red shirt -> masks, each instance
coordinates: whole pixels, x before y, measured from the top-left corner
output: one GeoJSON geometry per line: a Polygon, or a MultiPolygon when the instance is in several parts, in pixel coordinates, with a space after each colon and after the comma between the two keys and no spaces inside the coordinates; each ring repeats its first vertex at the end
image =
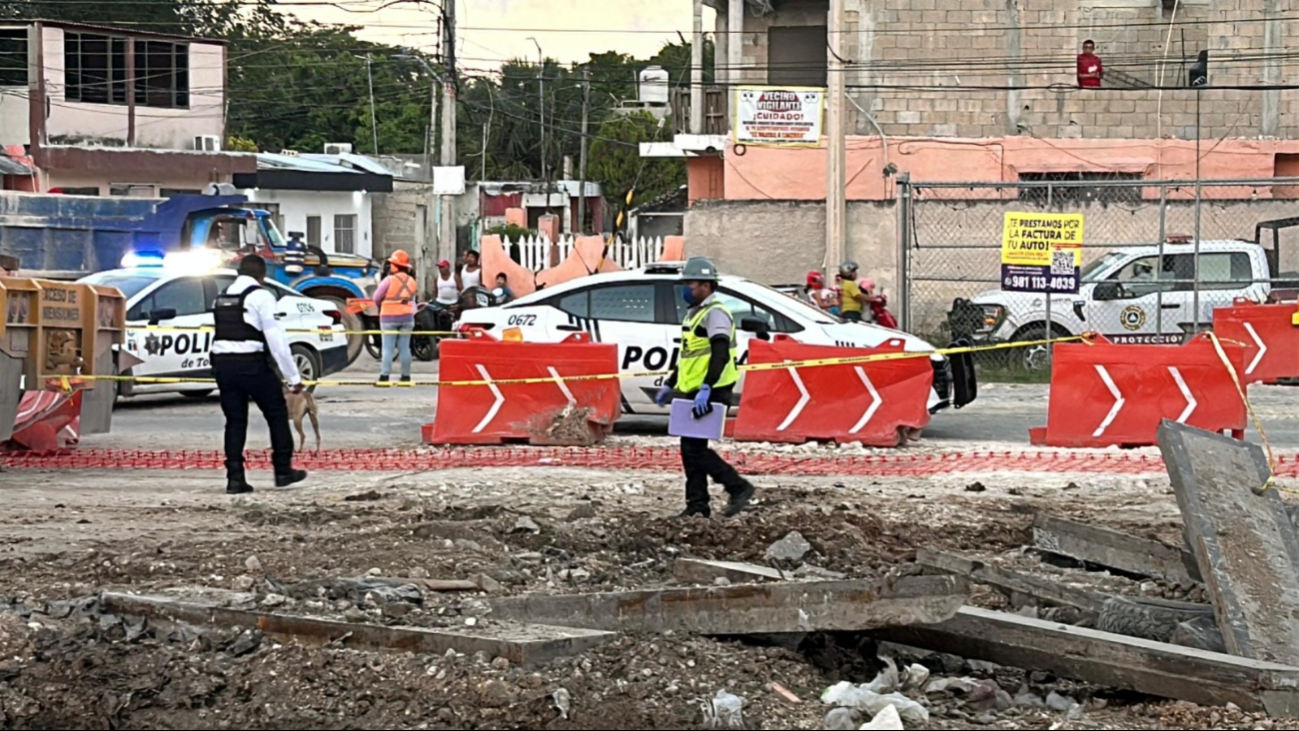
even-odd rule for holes
{"type": "Polygon", "coordinates": [[[1079,87],[1101,87],[1101,78],[1083,78],[1084,74],[1103,74],[1103,67],[1101,59],[1097,55],[1093,54],[1084,53],[1077,56],[1077,70],[1079,87]]]}

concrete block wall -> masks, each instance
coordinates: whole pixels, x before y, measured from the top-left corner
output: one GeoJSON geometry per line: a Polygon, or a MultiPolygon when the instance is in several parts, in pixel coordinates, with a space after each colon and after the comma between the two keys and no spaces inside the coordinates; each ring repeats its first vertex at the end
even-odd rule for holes
{"type": "MultiPolygon", "coordinates": [[[[873,116],[887,135],[985,137],[1020,134],[1046,138],[1194,138],[1196,134],[1195,93],[1188,91],[1123,90],[1108,84],[1101,91],[1076,88],[1075,57],[1085,39],[1094,39],[1108,70],[1122,72],[1152,84],[1181,85],[1199,49],[1210,50],[1210,81],[1217,85],[1288,83],[1295,74],[1286,62],[1268,56],[1285,52],[1287,39],[1299,32],[1299,20],[1260,21],[1266,12],[1289,17],[1286,0],[1181,0],[1173,33],[1168,35],[1172,14],[1157,0],[924,0],[849,0],[841,54],[855,62],[849,75],[849,86],[928,87],[923,89],[871,88],[849,90],[859,105],[873,116]],[[1003,87],[1032,87],[1015,92],[1003,87]]],[[[1202,93],[1199,121],[1203,138],[1295,135],[1299,130],[1299,103],[1294,92],[1210,90],[1202,93]]],[[[875,128],[862,114],[849,110],[856,132],[874,135],[875,128]]],[[[761,21],[761,36],[772,23],[791,23],[784,11],[761,21]]],[[[816,14],[802,5],[795,18],[816,14]]]]}
{"type": "Polygon", "coordinates": [[[373,214],[374,259],[384,261],[397,249],[402,249],[413,256],[417,250],[421,237],[419,229],[419,206],[427,206],[428,198],[427,194],[420,191],[405,191],[397,190],[392,193],[375,194],[373,205],[373,214]]]}

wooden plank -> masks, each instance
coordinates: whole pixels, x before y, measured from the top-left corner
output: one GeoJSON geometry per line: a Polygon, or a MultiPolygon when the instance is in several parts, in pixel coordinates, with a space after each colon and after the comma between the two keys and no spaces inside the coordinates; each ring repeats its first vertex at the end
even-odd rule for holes
{"type": "Polygon", "coordinates": [[[1299,668],[1097,631],[971,607],[962,607],[952,619],[930,626],[894,627],[870,631],[873,636],[887,641],[1033,671],[1043,671],[1084,682],[1205,705],[1233,703],[1247,711],[1290,717],[1299,716],[1299,668]]]}
{"type": "Polygon", "coordinates": [[[718,578],[724,578],[733,583],[749,583],[786,580],[781,572],[773,568],[749,563],[680,558],[674,562],[673,572],[675,577],[682,581],[702,583],[712,583],[718,578]]]}
{"type": "Polygon", "coordinates": [[[1037,603],[1073,607],[1093,614],[1099,613],[1108,597],[1101,594],[1026,575],[983,562],[936,550],[922,548],[917,550],[916,563],[925,568],[965,576],[976,582],[991,586],[1009,595],[1026,597],[1037,603]]]}
{"type": "Polygon", "coordinates": [[[1034,544],[1038,550],[1064,556],[1080,562],[1095,564],[1133,574],[1162,579],[1186,585],[1201,582],[1199,567],[1190,553],[1154,540],[1133,536],[1106,528],[1088,525],[1038,513],[1033,524],[1034,544]]]}
{"type": "Polygon", "coordinates": [[[677,631],[709,635],[733,635],[865,630],[884,626],[939,622],[954,615],[969,593],[967,579],[955,576],[904,577],[892,582],[856,581],[774,583],[554,596],[534,595],[493,601],[493,617],[532,621],[599,630],[649,632],[677,631]]]}
{"type": "Polygon", "coordinates": [[[1233,655],[1299,666],[1299,555],[1299,538],[1276,490],[1260,490],[1271,479],[1271,469],[1262,447],[1165,420],[1160,426],[1157,437],[1185,525],[1186,533],[1213,603],[1225,646],[1233,655]]]}
{"type": "Polygon", "coordinates": [[[492,657],[504,657],[516,664],[525,665],[548,662],[557,658],[583,653],[615,637],[613,633],[529,624],[483,627],[473,629],[441,630],[410,627],[395,627],[231,609],[213,603],[183,602],[166,597],[103,593],[100,602],[106,612],[195,625],[212,625],[260,630],[263,634],[282,641],[313,645],[333,644],[349,648],[440,654],[450,650],[471,655],[481,651],[492,657]]]}

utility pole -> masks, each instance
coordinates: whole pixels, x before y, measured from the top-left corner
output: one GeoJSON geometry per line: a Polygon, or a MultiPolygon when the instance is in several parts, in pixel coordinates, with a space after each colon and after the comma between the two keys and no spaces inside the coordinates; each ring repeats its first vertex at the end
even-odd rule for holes
{"type": "Polygon", "coordinates": [[[374,155],[377,157],[380,153],[378,141],[377,120],[373,81],[372,68],[372,60],[371,55],[367,53],[366,57],[367,65],[367,72],[369,87],[370,106],[372,126],[374,151],[374,155]]]}
{"type": "Polygon", "coordinates": [[[539,86],[538,102],[539,110],[539,127],[541,147],[541,174],[543,179],[547,178],[546,145],[544,107],[544,58],[542,48],[535,37],[526,38],[533,42],[538,51],[538,64],[537,71],[539,86]]]}
{"type": "MultiPolygon", "coordinates": [[[[443,0],[443,53],[445,68],[445,76],[443,82],[442,117],[442,133],[440,162],[442,167],[453,167],[456,163],[456,103],[457,87],[455,37],[455,0],[443,0]]],[[[439,200],[439,252],[442,259],[454,260],[456,252],[456,223],[452,196],[442,195],[439,200]]]]}
{"type": "Polygon", "coordinates": [[[697,135],[703,134],[704,118],[704,41],[703,26],[704,4],[703,0],[694,0],[693,17],[693,33],[691,47],[692,80],[690,94],[690,116],[688,132],[697,135]]]}
{"type": "Polygon", "coordinates": [[[588,135],[590,84],[590,78],[589,67],[584,67],[583,72],[583,99],[581,131],[579,166],[578,219],[575,229],[580,234],[585,233],[586,191],[588,135]]]}
{"type": "Polygon", "coordinates": [[[830,0],[828,24],[829,49],[828,68],[828,114],[827,137],[829,147],[826,208],[826,242],[825,267],[828,282],[834,268],[845,259],[846,241],[846,190],[845,165],[846,157],[845,126],[846,84],[844,65],[839,50],[843,36],[842,25],[845,4],[844,0],[830,0]]]}

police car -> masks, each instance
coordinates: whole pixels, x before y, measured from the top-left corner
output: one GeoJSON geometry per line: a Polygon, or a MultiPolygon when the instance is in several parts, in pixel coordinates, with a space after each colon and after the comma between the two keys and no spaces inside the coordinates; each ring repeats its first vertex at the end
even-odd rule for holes
{"type": "MultiPolygon", "coordinates": [[[[84,278],[80,282],[118,288],[127,299],[127,332],[118,357],[118,372],[132,376],[211,378],[209,353],[215,333],[180,328],[213,327],[212,305],[218,295],[233,283],[237,275],[233,270],[217,269],[201,274],[183,274],[168,267],[148,265],[101,272],[84,278]],[[147,331],[149,324],[177,330],[147,331]]],[[[334,302],[309,298],[269,280],[263,285],[277,297],[277,317],[288,331],[288,341],[296,363],[304,381],[312,381],[343,370],[349,365],[342,316],[334,302]]],[[[198,399],[216,390],[211,383],[140,383],[125,381],[119,383],[119,396],[175,392],[198,399]]]]}
{"type": "MultiPolygon", "coordinates": [[[[500,306],[463,310],[457,328],[477,327],[501,337],[505,331],[517,330],[525,342],[560,342],[574,332],[589,332],[595,341],[618,344],[620,371],[627,372],[668,370],[677,362],[680,346],[681,324],[688,308],[682,298],[681,263],[662,263],[644,269],[587,276],[533,293],[500,306]]],[[[889,340],[902,340],[908,352],[934,352],[936,347],[913,335],[869,324],[845,322],[801,300],[761,284],[733,276],[721,276],[717,297],[736,318],[739,363],[747,362],[749,341],[765,333],[784,333],[805,344],[850,347],[876,347],[889,340]]],[[[954,388],[953,362],[936,352],[930,358],[935,371],[934,387],[927,402],[931,413],[953,406],[960,408],[974,399],[973,370],[967,358],[957,361],[957,375],[969,388],[954,388]]],[[[669,410],[652,403],[663,377],[623,378],[623,410],[630,414],[665,414],[669,410]]],[[[742,376],[732,403],[738,404],[744,381],[742,376]]]]}

